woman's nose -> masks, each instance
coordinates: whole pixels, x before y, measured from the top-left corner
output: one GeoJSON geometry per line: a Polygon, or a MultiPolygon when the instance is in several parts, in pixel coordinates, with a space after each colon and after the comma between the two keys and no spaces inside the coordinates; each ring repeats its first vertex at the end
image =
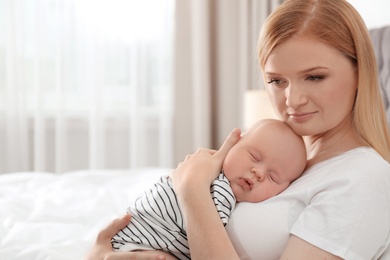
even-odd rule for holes
{"type": "Polygon", "coordinates": [[[287,87],[285,91],[286,91],[285,96],[286,94],[286,104],[287,106],[292,108],[296,108],[303,104],[307,102],[304,92],[305,91],[296,84],[292,85],[292,83],[289,83],[291,84],[287,87]]]}

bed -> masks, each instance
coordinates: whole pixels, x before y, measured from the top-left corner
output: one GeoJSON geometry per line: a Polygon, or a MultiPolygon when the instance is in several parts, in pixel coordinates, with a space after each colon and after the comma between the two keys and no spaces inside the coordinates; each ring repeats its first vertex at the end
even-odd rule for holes
{"type": "Polygon", "coordinates": [[[95,239],[98,231],[113,219],[125,213],[125,207],[141,192],[161,175],[169,173],[170,169],[156,168],[144,168],[132,170],[80,171],[69,172],[64,174],[56,174],[40,172],[11,173],[0,176],[0,259],[9,260],[70,260],[81,259],[95,239]]]}
{"type": "MultiPolygon", "coordinates": [[[[29,259],[60,260],[81,259],[93,242],[99,230],[114,218],[122,215],[125,211],[125,205],[129,205],[134,199],[140,193],[160,176],[169,173],[172,169],[156,168],[144,168],[131,170],[79,171],[57,174],[40,172],[13,173],[0,175],[0,259],[24,260],[29,259]]],[[[389,45],[390,39],[390,26],[370,30],[374,44],[379,66],[379,76],[388,119],[390,123],[390,51],[389,45]]],[[[381,260],[390,259],[390,248],[386,254],[381,260]]]]}

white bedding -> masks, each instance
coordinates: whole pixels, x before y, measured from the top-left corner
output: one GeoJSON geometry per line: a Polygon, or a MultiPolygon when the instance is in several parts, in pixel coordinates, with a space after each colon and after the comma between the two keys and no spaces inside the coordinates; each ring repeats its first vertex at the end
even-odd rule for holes
{"type": "MultiPolygon", "coordinates": [[[[98,231],[113,219],[123,215],[127,206],[141,193],[161,176],[169,173],[171,169],[148,168],[127,171],[114,170],[100,171],[79,171],[62,174],[42,173],[16,173],[0,175],[0,260],[73,260],[82,259],[96,237],[98,231]]],[[[381,259],[390,259],[390,250],[381,259]]]]}
{"type": "Polygon", "coordinates": [[[35,172],[6,174],[0,175],[0,259],[24,260],[41,259],[50,260],[81,259],[94,240],[98,231],[114,218],[121,216],[125,213],[125,208],[148,186],[157,180],[159,176],[169,173],[170,169],[146,168],[137,170],[123,171],[118,170],[102,171],[79,171],[62,174],[42,173],[35,172]]]}

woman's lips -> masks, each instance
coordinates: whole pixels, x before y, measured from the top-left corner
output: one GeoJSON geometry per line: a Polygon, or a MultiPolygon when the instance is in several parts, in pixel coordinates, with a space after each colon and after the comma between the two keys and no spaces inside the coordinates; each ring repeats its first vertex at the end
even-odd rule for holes
{"type": "Polygon", "coordinates": [[[307,113],[290,113],[288,114],[290,119],[291,119],[295,122],[303,122],[311,118],[316,112],[309,112],[307,113]]]}
{"type": "Polygon", "coordinates": [[[240,178],[239,181],[240,186],[245,190],[251,190],[253,186],[253,181],[251,179],[245,178],[240,178]]]}

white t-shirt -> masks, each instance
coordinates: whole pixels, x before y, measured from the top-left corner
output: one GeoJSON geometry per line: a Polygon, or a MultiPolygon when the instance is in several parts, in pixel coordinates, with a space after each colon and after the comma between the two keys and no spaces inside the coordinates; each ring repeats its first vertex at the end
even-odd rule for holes
{"type": "Polygon", "coordinates": [[[227,227],[229,235],[241,259],[279,259],[291,233],[326,251],[345,259],[361,260],[378,259],[390,242],[390,164],[369,147],[358,148],[317,164],[309,169],[287,189],[279,195],[260,203],[238,203],[227,227]]]}

